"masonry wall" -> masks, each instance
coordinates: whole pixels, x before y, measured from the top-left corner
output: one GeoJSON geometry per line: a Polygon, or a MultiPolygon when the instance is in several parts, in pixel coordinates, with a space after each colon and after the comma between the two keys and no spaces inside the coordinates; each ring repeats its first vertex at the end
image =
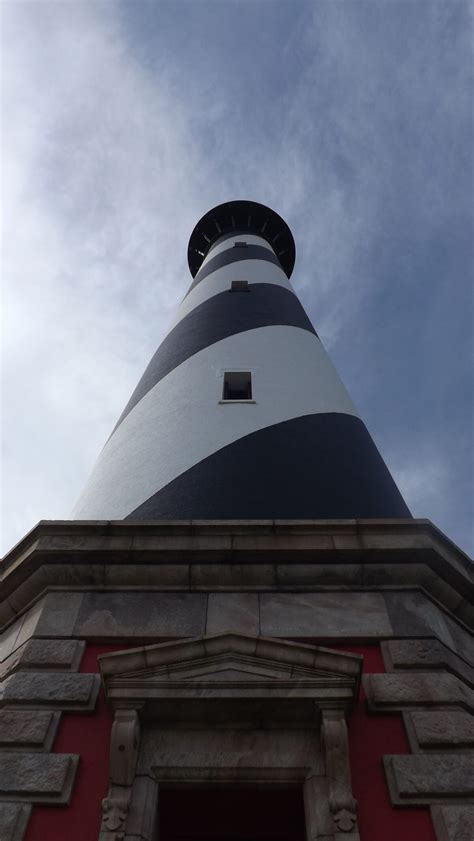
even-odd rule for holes
{"type": "MultiPolygon", "coordinates": [[[[408,755],[410,750],[401,714],[370,716],[367,710],[365,694],[362,690],[357,707],[349,721],[349,736],[353,787],[359,808],[359,826],[362,841],[401,841],[435,841],[435,834],[428,806],[394,810],[391,805],[383,765],[383,756],[388,752],[398,755],[408,755]]],[[[108,751],[112,718],[100,691],[95,711],[87,715],[79,713],[64,713],[53,748],[54,752],[79,754],[81,758],[70,805],[61,807],[38,805],[34,807],[24,841],[83,841],[98,838],[102,813],[101,800],[106,796],[108,783],[108,751]]],[[[384,673],[383,659],[378,645],[364,646],[345,646],[340,649],[364,655],[364,674],[384,673]]],[[[128,646],[104,645],[88,645],[80,669],[81,673],[98,672],[97,656],[102,653],[123,649],[128,646]]]]}
{"type": "MultiPolygon", "coordinates": [[[[464,586],[458,561],[453,573],[437,579],[432,567],[416,563],[417,545],[410,552],[406,565],[387,551],[387,539],[381,540],[374,565],[342,563],[340,552],[332,565],[326,554],[322,563],[308,561],[308,540],[304,544],[304,563],[298,563],[278,537],[276,563],[269,562],[268,538],[263,542],[264,560],[256,562],[263,545],[251,537],[255,562],[235,563],[191,563],[181,537],[175,558],[169,550],[160,561],[146,566],[137,547],[135,564],[109,565],[102,554],[110,544],[117,552],[117,541],[102,538],[87,566],[56,561],[34,568],[31,553],[25,555],[25,575],[21,581],[17,566],[13,567],[14,584],[2,608],[7,627],[0,638],[0,841],[96,841],[101,819],[101,801],[107,794],[111,715],[100,689],[97,655],[162,641],[232,631],[322,645],[364,655],[364,677],[357,706],[348,720],[353,792],[359,803],[358,819],[361,841],[471,841],[474,816],[473,747],[474,677],[472,636],[460,615],[467,619],[469,585],[464,586]]],[[[64,541],[57,541],[63,562],[64,541]]]]}

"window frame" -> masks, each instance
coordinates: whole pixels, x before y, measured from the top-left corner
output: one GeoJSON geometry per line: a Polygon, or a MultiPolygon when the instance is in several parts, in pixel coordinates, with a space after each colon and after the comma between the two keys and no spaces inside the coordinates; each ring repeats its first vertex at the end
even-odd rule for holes
{"type": "Polygon", "coordinates": [[[245,369],[241,368],[227,368],[222,370],[220,394],[220,398],[218,402],[221,404],[255,404],[256,402],[254,395],[254,385],[253,370],[248,368],[245,369]],[[248,374],[250,378],[250,391],[251,397],[247,398],[225,398],[226,378],[229,375],[243,375],[248,374]]]}

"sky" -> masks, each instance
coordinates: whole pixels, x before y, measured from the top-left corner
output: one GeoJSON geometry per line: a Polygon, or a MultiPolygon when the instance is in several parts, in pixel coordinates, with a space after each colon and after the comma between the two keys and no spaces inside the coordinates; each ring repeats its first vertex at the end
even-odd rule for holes
{"type": "Polygon", "coordinates": [[[292,280],[298,294],[415,517],[427,517],[466,552],[473,553],[473,242],[472,6],[463,0],[156,0],[2,0],[2,279],[2,552],[6,551],[41,519],[66,519],[101,449],[191,282],[186,259],[188,237],[199,218],[211,207],[231,199],[249,199],[271,206],[289,223],[296,241],[297,261],[292,280]]]}

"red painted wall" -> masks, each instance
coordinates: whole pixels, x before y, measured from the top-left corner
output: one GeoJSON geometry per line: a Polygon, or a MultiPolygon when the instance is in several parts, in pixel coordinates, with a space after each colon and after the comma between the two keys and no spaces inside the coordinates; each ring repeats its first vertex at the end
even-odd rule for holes
{"type": "MultiPolygon", "coordinates": [[[[105,703],[103,693],[101,688],[95,712],[86,714],[80,713],[63,713],[53,750],[58,753],[73,753],[81,756],[71,799],[69,806],[34,806],[24,841],[97,841],[102,816],[101,803],[107,792],[110,732],[112,724],[112,716],[105,703]]],[[[99,654],[123,649],[132,646],[120,645],[87,645],[79,671],[86,673],[99,672],[97,658],[99,654]]]]}
{"type": "MultiPolygon", "coordinates": [[[[349,743],[353,793],[359,804],[358,818],[361,841],[437,841],[428,807],[394,809],[390,802],[383,763],[383,755],[411,753],[401,715],[368,715],[365,694],[361,687],[359,702],[349,721],[349,743]]],[[[364,655],[364,673],[379,673],[385,670],[379,646],[340,646],[342,650],[364,655]]]]}
{"type": "MultiPolygon", "coordinates": [[[[436,841],[428,808],[391,808],[382,759],[384,754],[404,754],[410,752],[401,715],[371,715],[367,713],[363,689],[358,704],[349,721],[349,737],[353,790],[359,804],[359,824],[361,841],[436,841]]],[[[54,747],[55,752],[80,754],[81,758],[70,806],[38,806],[34,807],[24,841],[97,841],[101,818],[101,802],[107,791],[108,755],[112,717],[106,705],[101,691],[95,712],[91,714],[67,713],[63,715],[54,747]]],[[[363,655],[365,673],[384,672],[384,666],[378,646],[361,646],[331,645],[331,647],[363,655]]],[[[98,672],[98,654],[134,647],[123,645],[88,645],[81,666],[80,672],[98,672]]]]}

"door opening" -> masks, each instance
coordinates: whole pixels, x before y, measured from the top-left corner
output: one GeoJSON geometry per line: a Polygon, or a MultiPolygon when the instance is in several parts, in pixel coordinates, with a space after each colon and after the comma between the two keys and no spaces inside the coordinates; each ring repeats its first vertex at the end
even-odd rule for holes
{"type": "Polygon", "coordinates": [[[199,787],[188,789],[160,789],[159,810],[159,841],[305,841],[305,829],[302,787],[282,788],[245,788],[222,785],[211,788],[199,787]]]}

